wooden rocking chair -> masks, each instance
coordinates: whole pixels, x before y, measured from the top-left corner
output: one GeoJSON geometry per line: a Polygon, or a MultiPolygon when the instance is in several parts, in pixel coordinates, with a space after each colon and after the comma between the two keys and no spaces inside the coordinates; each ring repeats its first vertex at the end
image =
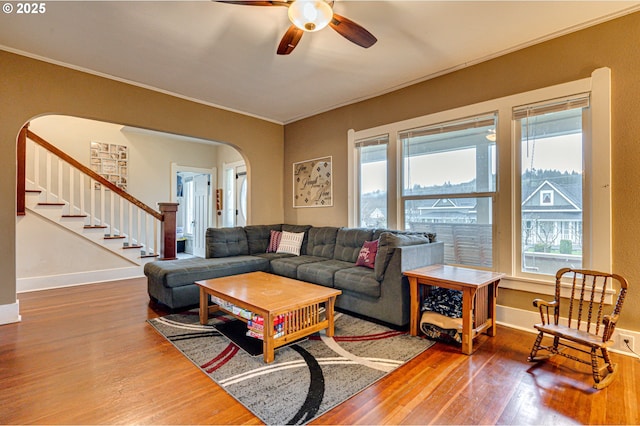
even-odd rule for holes
{"type": "Polygon", "coordinates": [[[539,309],[542,323],[533,325],[539,332],[527,361],[534,362],[545,360],[555,355],[559,355],[592,366],[595,389],[602,389],[612,382],[617,372],[617,364],[612,364],[607,350],[613,343],[612,338],[626,294],[628,285],[626,279],[618,275],[586,270],[563,268],[556,273],[555,300],[550,302],[535,298],[533,305],[539,309]],[[621,287],[614,305],[605,303],[607,290],[611,291],[613,280],[617,281],[621,287]],[[560,324],[561,291],[562,287],[567,292],[562,294],[568,304],[568,311],[563,310],[562,315],[569,314],[565,325],[560,324]],[[565,352],[568,347],[591,356],[589,361],[565,352]],[[553,338],[553,343],[547,347],[541,344],[545,333],[553,338]],[[571,284],[563,284],[562,279],[566,273],[571,280],[571,284]],[[537,355],[539,350],[547,350],[549,354],[537,355]]]}

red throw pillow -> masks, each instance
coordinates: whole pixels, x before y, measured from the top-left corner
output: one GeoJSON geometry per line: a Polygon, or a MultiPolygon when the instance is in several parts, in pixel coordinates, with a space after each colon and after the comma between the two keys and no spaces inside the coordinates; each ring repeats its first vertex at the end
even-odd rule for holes
{"type": "Polygon", "coordinates": [[[281,231],[277,231],[271,230],[270,233],[270,241],[266,251],[268,253],[273,252],[273,253],[277,252],[280,242],[282,236],[282,232],[281,231]]]}
{"type": "Polygon", "coordinates": [[[360,251],[356,262],[356,266],[363,266],[368,267],[373,269],[374,267],[375,259],[378,247],[378,240],[373,241],[365,241],[360,251]]]}

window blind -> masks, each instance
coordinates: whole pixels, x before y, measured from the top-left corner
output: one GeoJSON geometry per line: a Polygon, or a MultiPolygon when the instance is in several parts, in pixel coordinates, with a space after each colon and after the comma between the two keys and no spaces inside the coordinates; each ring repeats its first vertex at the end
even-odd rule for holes
{"type": "Polygon", "coordinates": [[[359,148],[378,145],[387,144],[389,143],[389,139],[388,135],[383,135],[385,136],[379,136],[372,138],[361,140],[355,142],[355,148],[359,148]]]}
{"type": "Polygon", "coordinates": [[[547,101],[526,105],[515,107],[513,109],[513,120],[520,120],[529,117],[580,108],[588,108],[590,104],[590,97],[589,92],[568,97],[547,101]]]}
{"type": "Polygon", "coordinates": [[[421,128],[404,131],[399,133],[399,138],[404,139],[445,133],[459,131],[476,128],[491,126],[495,125],[497,115],[493,113],[490,115],[478,116],[471,119],[460,120],[456,121],[436,124],[421,128]]]}

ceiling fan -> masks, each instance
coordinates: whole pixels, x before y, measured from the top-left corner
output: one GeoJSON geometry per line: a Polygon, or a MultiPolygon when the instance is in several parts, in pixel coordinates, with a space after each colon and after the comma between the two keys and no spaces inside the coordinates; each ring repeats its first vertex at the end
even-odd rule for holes
{"type": "Polygon", "coordinates": [[[377,39],[368,31],[358,24],[344,17],[333,12],[334,0],[294,0],[272,1],[239,1],[219,0],[217,2],[241,5],[258,6],[282,6],[288,8],[288,15],[292,24],[286,32],[281,40],[277,50],[277,55],[288,55],[295,49],[304,32],[314,32],[320,30],[328,25],[341,35],[350,41],[366,49],[376,43],[377,39]]]}

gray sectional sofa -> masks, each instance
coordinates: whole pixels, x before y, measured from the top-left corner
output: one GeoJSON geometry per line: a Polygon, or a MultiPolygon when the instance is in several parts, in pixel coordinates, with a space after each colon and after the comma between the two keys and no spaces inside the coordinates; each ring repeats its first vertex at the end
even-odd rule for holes
{"type": "Polygon", "coordinates": [[[443,243],[435,241],[435,235],[405,232],[383,229],[371,229],[303,226],[299,225],[278,224],[274,225],[257,225],[229,228],[208,228],[206,235],[206,258],[195,258],[152,262],[145,265],[144,272],[148,279],[148,292],[151,299],[175,310],[196,305],[199,301],[199,290],[194,281],[257,271],[262,271],[339,289],[343,292],[336,300],[336,308],[398,326],[404,326],[409,322],[410,304],[408,280],[401,273],[407,270],[443,262],[444,252],[443,243]],[[271,231],[305,232],[300,256],[281,253],[267,253],[271,231]],[[355,266],[358,255],[364,242],[378,239],[378,249],[373,269],[363,266],[355,266]]]}

